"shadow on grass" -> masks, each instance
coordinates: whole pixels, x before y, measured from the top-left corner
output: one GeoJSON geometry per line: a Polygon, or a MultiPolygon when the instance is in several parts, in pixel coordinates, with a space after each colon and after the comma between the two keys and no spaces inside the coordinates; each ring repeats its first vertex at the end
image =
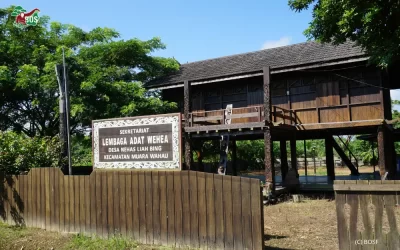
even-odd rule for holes
{"type": "MultiPolygon", "coordinates": [[[[286,236],[278,235],[274,235],[264,234],[264,242],[269,241],[271,239],[283,239],[288,237],[286,236]]],[[[290,250],[290,248],[284,248],[268,246],[264,246],[264,249],[267,250],[290,250]]]]}

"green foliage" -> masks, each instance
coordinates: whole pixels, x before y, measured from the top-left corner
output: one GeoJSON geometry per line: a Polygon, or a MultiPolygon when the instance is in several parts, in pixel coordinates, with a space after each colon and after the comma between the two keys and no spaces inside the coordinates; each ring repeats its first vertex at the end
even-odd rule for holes
{"type": "Polygon", "coordinates": [[[378,155],[376,142],[372,142],[374,143],[372,145],[371,142],[363,140],[359,140],[355,139],[350,142],[349,145],[350,150],[357,156],[359,160],[361,160],[364,165],[375,165],[377,162],[377,157],[378,155]]]}
{"type": "Polygon", "coordinates": [[[72,165],[75,166],[91,166],[93,165],[92,160],[92,144],[91,137],[89,136],[78,135],[80,134],[73,136],[71,139],[71,151],[72,165]]]}
{"type": "Polygon", "coordinates": [[[109,28],[96,28],[87,32],[73,25],[50,22],[49,17],[42,16],[38,25],[21,30],[13,26],[14,19],[11,15],[14,6],[6,9],[0,9],[0,108],[0,130],[9,129],[24,133],[31,137],[36,135],[43,136],[54,136],[58,134],[59,126],[59,110],[58,105],[59,89],[54,66],[62,63],[62,48],[64,48],[68,67],[68,73],[71,102],[71,127],[72,133],[81,133],[91,125],[92,120],[118,117],[144,115],[169,112],[176,109],[176,104],[163,101],[157,92],[148,92],[143,88],[142,83],[179,69],[179,64],[175,59],[150,56],[154,52],[166,47],[158,37],[145,41],[137,39],[119,40],[119,32],[109,28]]]}
{"type": "Polygon", "coordinates": [[[0,132],[0,171],[10,174],[19,174],[20,172],[27,171],[32,168],[41,167],[57,167],[61,165],[63,159],[60,158],[61,146],[57,137],[49,138],[51,137],[41,137],[43,138],[36,137],[30,138],[23,134],[16,133],[11,131],[0,132]]]}
{"type": "Polygon", "coordinates": [[[288,2],[291,9],[299,12],[312,7],[313,9],[313,18],[308,28],[304,33],[310,39],[315,39],[324,42],[332,42],[336,44],[342,43],[349,39],[356,42],[371,55],[371,60],[385,67],[392,62],[400,57],[400,27],[399,23],[400,17],[400,6],[399,1],[374,1],[368,0],[364,1],[354,0],[341,1],[331,0],[289,0],[288,2]]]}
{"type": "Polygon", "coordinates": [[[265,154],[264,147],[264,141],[262,140],[248,140],[244,141],[237,141],[237,158],[246,162],[248,167],[247,169],[250,170],[262,169],[265,168],[264,159],[265,154]]]}

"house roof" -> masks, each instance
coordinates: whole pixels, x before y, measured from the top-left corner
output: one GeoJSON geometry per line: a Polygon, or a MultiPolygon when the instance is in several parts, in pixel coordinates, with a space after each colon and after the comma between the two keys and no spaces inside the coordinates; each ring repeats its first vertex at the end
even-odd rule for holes
{"type": "Polygon", "coordinates": [[[182,64],[179,71],[170,75],[151,81],[144,85],[148,88],[155,88],[174,85],[182,83],[186,80],[192,81],[196,81],[219,78],[262,71],[263,67],[270,66],[272,72],[284,69],[296,68],[300,66],[311,65],[323,66],[329,62],[345,63],[354,58],[362,58],[367,59],[367,55],[358,47],[352,42],[347,42],[339,45],[327,44],[323,44],[313,41],[303,43],[240,54],[182,64]]]}

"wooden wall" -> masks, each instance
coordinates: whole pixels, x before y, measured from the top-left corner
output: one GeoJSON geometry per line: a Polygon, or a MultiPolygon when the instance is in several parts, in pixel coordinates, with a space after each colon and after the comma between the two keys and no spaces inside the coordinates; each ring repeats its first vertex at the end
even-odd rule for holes
{"type": "Polygon", "coordinates": [[[399,203],[400,181],[374,181],[334,181],[335,196],[337,215],[337,222],[339,245],[339,249],[343,250],[358,249],[400,249],[400,214],[399,203]]]}
{"type": "MultiPolygon", "coordinates": [[[[272,98],[272,105],[296,111],[296,116],[300,124],[338,122],[383,119],[390,119],[390,91],[379,87],[386,86],[381,76],[381,72],[377,68],[358,67],[345,70],[325,71],[305,71],[277,74],[272,75],[271,90],[272,98]]],[[[233,108],[263,105],[262,76],[193,86],[192,111],[204,111],[225,109],[227,104],[233,104],[233,108]]],[[[164,90],[165,99],[179,101],[184,97],[178,95],[175,89],[164,90]]]]}
{"type": "Polygon", "coordinates": [[[28,175],[6,176],[0,173],[0,219],[9,224],[23,225],[61,232],[77,232],[87,235],[96,235],[102,237],[108,237],[118,234],[148,244],[159,244],[180,247],[190,246],[195,248],[222,249],[263,249],[263,208],[260,184],[259,180],[189,171],[132,171],[128,170],[114,171],[95,171],[89,176],[64,176],[60,170],[55,168],[37,168],[31,170],[28,175]]]}

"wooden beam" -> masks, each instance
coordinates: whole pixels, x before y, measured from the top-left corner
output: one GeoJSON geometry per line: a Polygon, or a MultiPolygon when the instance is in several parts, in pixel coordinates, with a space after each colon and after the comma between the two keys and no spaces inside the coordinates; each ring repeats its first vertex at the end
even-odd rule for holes
{"type": "Polygon", "coordinates": [[[376,119],[374,120],[357,121],[345,122],[341,122],[323,123],[303,124],[296,125],[297,130],[316,130],[325,129],[342,128],[363,127],[371,126],[375,126],[383,124],[384,120],[382,119],[376,119]]]}
{"type": "Polygon", "coordinates": [[[331,180],[335,180],[335,171],[334,166],[335,168],[334,161],[333,146],[333,142],[334,140],[332,136],[329,136],[325,138],[325,147],[326,161],[327,175],[331,180]]]}
{"type": "Polygon", "coordinates": [[[351,161],[342,149],[332,137],[332,146],[334,147],[336,151],[339,155],[346,165],[350,170],[352,175],[359,175],[359,173],[357,169],[352,163],[351,161]]]}
{"type": "MultiPolygon", "coordinates": [[[[184,80],[184,111],[185,123],[185,127],[190,127],[194,124],[190,124],[191,118],[190,120],[191,102],[191,86],[190,82],[186,80],[185,82],[184,80]]],[[[186,133],[185,134],[185,165],[187,170],[188,170],[192,169],[193,162],[192,147],[191,149],[190,135],[186,133]]]]}
{"type": "Polygon", "coordinates": [[[203,126],[189,127],[185,127],[185,132],[189,132],[206,131],[214,131],[218,130],[219,131],[231,129],[231,130],[235,129],[252,128],[262,128],[265,126],[263,122],[252,122],[248,123],[237,123],[233,124],[215,125],[203,126]]]}
{"type": "Polygon", "coordinates": [[[366,192],[377,191],[381,192],[388,191],[400,191],[400,186],[398,183],[394,184],[389,184],[384,182],[381,184],[371,184],[373,183],[365,184],[334,184],[334,190],[337,191],[349,191],[366,192]]]}
{"type": "Polygon", "coordinates": [[[280,140],[280,149],[281,157],[280,155],[281,161],[281,168],[282,180],[285,180],[288,170],[287,152],[287,149],[286,140],[280,140]]]}

